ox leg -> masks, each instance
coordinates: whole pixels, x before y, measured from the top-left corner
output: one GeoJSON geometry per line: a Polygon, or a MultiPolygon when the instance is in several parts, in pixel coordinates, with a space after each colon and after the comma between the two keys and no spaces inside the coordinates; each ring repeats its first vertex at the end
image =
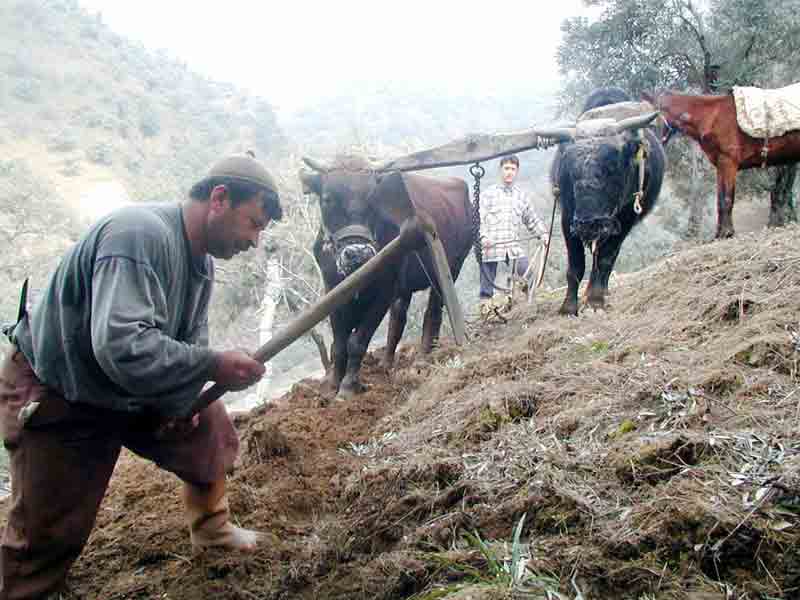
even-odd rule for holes
{"type": "Polygon", "coordinates": [[[423,334],[421,348],[422,354],[429,354],[438,343],[439,335],[441,327],[443,315],[443,300],[440,292],[432,286],[430,290],[428,303],[423,322],[423,334]]]}
{"type": "Polygon", "coordinates": [[[568,225],[562,226],[564,230],[568,257],[567,286],[566,296],[560,308],[559,313],[563,315],[577,315],[578,311],[578,303],[577,296],[579,286],[584,274],[585,268],[585,258],[583,245],[579,238],[568,235],[568,225]]]}
{"type": "Polygon", "coordinates": [[[396,348],[402,337],[407,321],[407,313],[411,298],[411,293],[399,295],[393,300],[390,311],[390,318],[387,341],[386,352],[383,361],[383,366],[389,370],[394,364],[396,348]]]}
{"type": "Polygon", "coordinates": [[[623,242],[631,227],[624,227],[621,233],[602,242],[593,261],[592,269],[587,297],[588,304],[594,309],[604,309],[609,279],[623,242]]]}
{"type": "Polygon", "coordinates": [[[347,319],[335,312],[331,316],[331,326],[333,334],[333,341],[331,349],[331,363],[323,383],[323,391],[334,394],[339,390],[340,384],[345,374],[347,363],[347,343],[349,334],[351,330],[347,319]]]}
{"type": "Polygon", "coordinates": [[[360,381],[360,369],[362,362],[375,331],[385,315],[392,300],[392,295],[385,298],[378,298],[361,317],[360,322],[347,341],[347,364],[344,377],[341,382],[337,398],[341,400],[349,398],[356,394],[363,392],[365,388],[360,381]]]}
{"type": "Polygon", "coordinates": [[[735,190],[738,167],[736,163],[725,157],[720,157],[717,166],[717,201],[718,223],[716,235],[717,239],[729,238],[734,236],[734,228],[732,216],[735,194],[735,190]]]}

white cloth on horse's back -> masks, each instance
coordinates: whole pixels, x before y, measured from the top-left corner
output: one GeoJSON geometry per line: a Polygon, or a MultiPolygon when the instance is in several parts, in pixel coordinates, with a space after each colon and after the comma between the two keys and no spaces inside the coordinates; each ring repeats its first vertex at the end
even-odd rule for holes
{"type": "Polygon", "coordinates": [[[789,86],[777,89],[763,89],[755,87],[733,87],[733,93],[739,126],[746,133],[752,137],[763,138],[780,136],[789,131],[800,130],[800,83],[796,83],[789,86]]]}

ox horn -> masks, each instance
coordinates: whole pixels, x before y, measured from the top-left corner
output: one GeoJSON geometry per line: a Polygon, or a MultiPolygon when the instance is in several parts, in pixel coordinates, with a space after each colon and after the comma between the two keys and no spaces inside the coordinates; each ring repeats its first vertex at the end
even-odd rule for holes
{"type": "Polygon", "coordinates": [[[317,172],[326,173],[331,169],[326,165],[320,161],[307,157],[303,157],[302,160],[308,167],[317,172]]]}
{"type": "Polygon", "coordinates": [[[622,120],[617,123],[616,128],[618,133],[621,133],[625,131],[643,128],[652,122],[659,114],[657,111],[637,116],[627,118],[622,120]]]}
{"type": "Polygon", "coordinates": [[[536,130],[539,136],[545,138],[556,140],[560,142],[573,140],[576,134],[576,127],[560,127],[558,128],[536,130]]]}

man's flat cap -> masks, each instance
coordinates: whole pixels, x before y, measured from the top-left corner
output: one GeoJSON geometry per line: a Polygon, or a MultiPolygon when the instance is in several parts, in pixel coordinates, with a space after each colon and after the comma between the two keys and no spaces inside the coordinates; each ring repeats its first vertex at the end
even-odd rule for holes
{"type": "Polygon", "coordinates": [[[278,194],[278,188],[274,179],[264,166],[254,158],[251,152],[246,155],[234,155],[224,158],[212,166],[207,175],[208,178],[215,177],[225,177],[253,184],[264,187],[278,194]]]}

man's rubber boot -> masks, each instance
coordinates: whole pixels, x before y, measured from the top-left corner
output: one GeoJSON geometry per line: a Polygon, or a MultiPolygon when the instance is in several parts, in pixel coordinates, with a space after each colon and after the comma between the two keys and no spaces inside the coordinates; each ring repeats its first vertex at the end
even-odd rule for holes
{"type": "Polygon", "coordinates": [[[254,552],[264,537],[262,533],[237,527],[230,522],[230,515],[225,478],[208,485],[199,485],[184,483],[184,500],[194,554],[199,553],[208,548],[213,547],[246,552],[254,552]]]}

